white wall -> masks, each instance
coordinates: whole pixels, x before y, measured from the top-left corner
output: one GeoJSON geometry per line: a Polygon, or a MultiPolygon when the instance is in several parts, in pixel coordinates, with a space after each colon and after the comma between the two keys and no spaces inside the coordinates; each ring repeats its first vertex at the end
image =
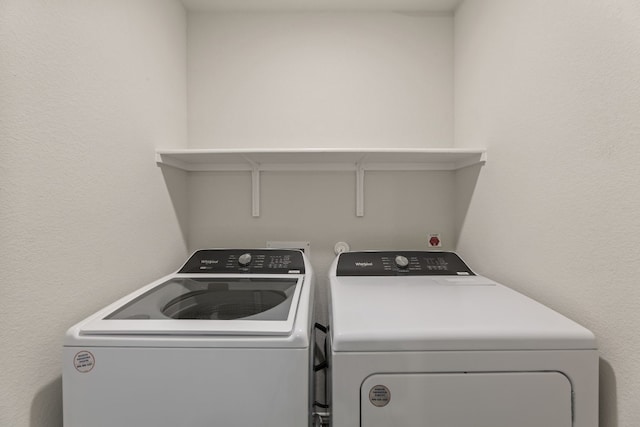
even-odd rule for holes
{"type": "MultiPolygon", "coordinates": [[[[0,364],[0,427],[61,427],[61,362],[62,340],[66,328],[122,295],[175,268],[187,253],[183,229],[186,211],[172,205],[162,171],[153,163],[156,144],[186,145],[186,17],[181,5],[172,1],[142,0],[48,1],[26,0],[4,0],[0,1],[0,249],[0,266],[3,273],[0,283],[0,364]]],[[[186,205],[186,177],[169,170],[175,202],[186,205]]]]}
{"type": "Polygon", "coordinates": [[[189,141],[190,147],[243,148],[286,147],[445,147],[453,145],[453,60],[452,16],[401,13],[197,13],[189,15],[189,141]]]}
{"type": "MultiPolygon", "coordinates": [[[[587,326],[597,334],[601,351],[601,427],[640,426],[640,333],[640,289],[638,285],[640,228],[640,167],[640,4],[635,0],[604,2],[577,0],[559,1],[467,0],[456,14],[456,99],[456,146],[488,146],[489,161],[481,173],[467,213],[461,213],[462,230],[458,250],[479,271],[511,285],[587,326]]],[[[475,170],[467,170],[460,182],[473,177],[475,170]]]]}
{"type": "Polygon", "coordinates": [[[304,174],[292,172],[262,172],[261,187],[261,215],[258,219],[251,216],[251,176],[247,172],[193,173],[189,179],[190,196],[189,211],[189,246],[193,249],[205,247],[264,247],[267,241],[310,241],[312,262],[317,276],[317,299],[318,321],[327,322],[326,285],[329,266],[335,256],[333,250],[335,242],[347,241],[353,250],[406,248],[411,249],[425,249],[428,232],[441,232],[445,249],[453,249],[454,223],[451,213],[455,207],[453,172],[367,172],[365,188],[365,217],[355,217],[355,174],[347,172],[317,172],[304,174]]]}
{"type": "MultiPolygon", "coordinates": [[[[453,18],[451,14],[355,13],[200,13],[188,15],[189,147],[224,148],[298,148],[445,147],[453,145],[453,18]]],[[[355,173],[287,173],[265,172],[261,173],[261,217],[251,217],[251,176],[247,173],[193,173],[189,178],[189,248],[232,246],[263,247],[267,241],[311,241],[312,260],[318,276],[319,320],[326,321],[325,284],[335,242],[348,241],[353,249],[425,248],[428,232],[442,232],[445,247],[453,248],[455,220],[452,216],[454,176],[452,172],[367,172],[365,180],[365,217],[355,216],[355,173]]]]}

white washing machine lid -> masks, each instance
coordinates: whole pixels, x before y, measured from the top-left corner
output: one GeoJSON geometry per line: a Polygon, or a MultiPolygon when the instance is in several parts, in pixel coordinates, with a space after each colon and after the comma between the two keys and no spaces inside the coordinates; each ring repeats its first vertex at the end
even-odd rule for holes
{"type": "Polygon", "coordinates": [[[229,275],[201,275],[173,274],[151,284],[100,311],[79,326],[79,336],[115,335],[177,336],[197,335],[202,336],[232,335],[271,336],[287,336],[292,333],[305,276],[300,274],[278,275],[233,274],[229,275]]]}
{"type": "Polygon", "coordinates": [[[337,352],[401,351],[520,350],[596,349],[595,335],[583,327],[534,300],[482,276],[425,275],[376,277],[372,276],[336,276],[335,261],[330,281],[330,318],[333,350],[337,352]]]}

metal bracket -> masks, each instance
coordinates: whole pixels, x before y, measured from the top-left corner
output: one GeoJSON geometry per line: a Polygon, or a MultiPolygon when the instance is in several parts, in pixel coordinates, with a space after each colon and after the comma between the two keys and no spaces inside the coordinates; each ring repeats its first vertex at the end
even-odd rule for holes
{"type": "Polygon", "coordinates": [[[252,217],[260,217],[260,172],[259,168],[255,167],[252,170],[252,217]]]}
{"type": "Polygon", "coordinates": [[[246,161],[251,165],[252,189],[252,217],[260,217],[260,164],[252,160],[245,156],[246,161]]]}
{"type": "Polygon", "coordinates": [[[360,162],[356,164],[356,217],[364,217],[364,175],[365,169],[362,163],[360,162]]]}

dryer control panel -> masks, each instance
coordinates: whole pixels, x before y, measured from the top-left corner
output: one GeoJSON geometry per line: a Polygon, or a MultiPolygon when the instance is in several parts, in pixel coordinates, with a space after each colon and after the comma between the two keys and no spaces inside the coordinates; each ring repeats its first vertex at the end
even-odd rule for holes
{"type": "Polygon", "coordinates": [[[363,252],[347,252],[340,254],[337,266],[337,276],[423,276],[440,275],[471,276],[475,275],[469,267],[460,259],[458,255],[452,252],[410,251],[367,251],[363,252]]]}
{"type": "Polygon", "coordinates": [[[305,274],[304,260],[302,253],[296,250],[264,249],[207,249],[195,252],[178,272],[182,274],[192,274],[196,273],[209,274],[227,273],[246,274],[305,274]]]}

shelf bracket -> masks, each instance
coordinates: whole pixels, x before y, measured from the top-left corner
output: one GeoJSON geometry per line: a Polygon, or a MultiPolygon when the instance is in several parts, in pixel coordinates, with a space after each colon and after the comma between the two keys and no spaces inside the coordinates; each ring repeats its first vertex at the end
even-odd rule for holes
{"type": "Polygon", "coordinates": [[[356,217],[364,217],[364,175],[365,169],[362,163],[358,162],[356,165],[356,217]]]}
{"type": "Polygon", "coordinates": [[[247,159],[251,166],[252,190],[252,217],[260,217],[260,164],[249,159],[247,159]]]}
{"type": "Polygon", "coordinates": [[[252,217],[260,217],[260,172],[259,168],[255,167],[252,170],[252,217]]]}

